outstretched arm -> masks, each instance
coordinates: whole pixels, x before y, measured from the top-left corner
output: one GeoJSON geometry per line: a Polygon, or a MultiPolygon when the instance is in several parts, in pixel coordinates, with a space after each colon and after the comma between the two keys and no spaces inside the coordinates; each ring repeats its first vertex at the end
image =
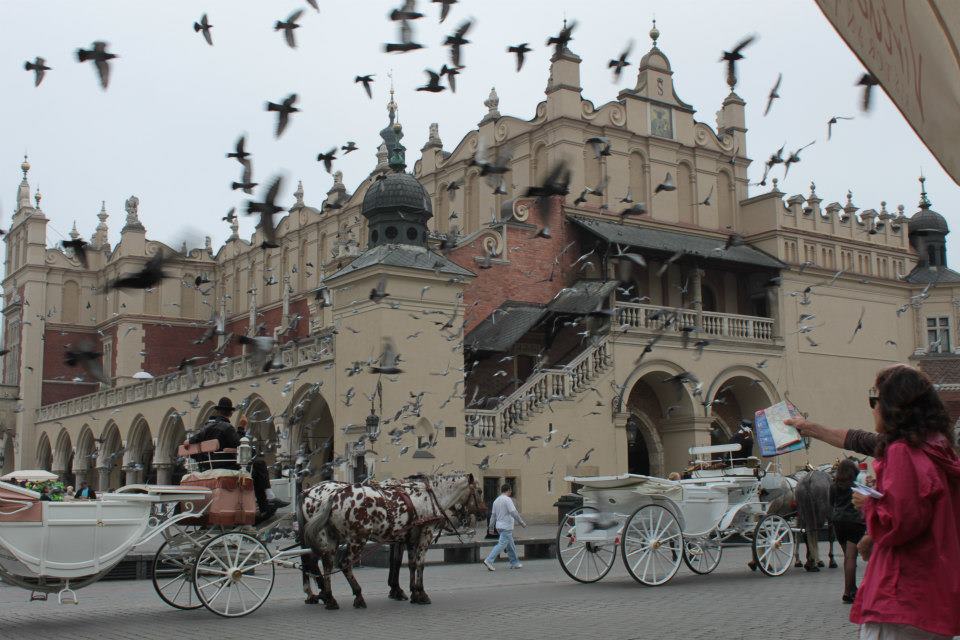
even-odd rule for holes
{"type": "Polygon", "coordinates": [[[848,430],[846,429],[832,429],[805,419],[800,417],[787,419],[784,424],[793,426],[798,430],[801,436],[820,440],[838,448],[844,448],[848,430]]]}

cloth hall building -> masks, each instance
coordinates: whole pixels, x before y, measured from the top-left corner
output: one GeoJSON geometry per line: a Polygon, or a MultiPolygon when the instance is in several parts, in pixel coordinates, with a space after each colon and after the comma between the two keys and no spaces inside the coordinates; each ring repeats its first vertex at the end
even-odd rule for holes
{"type": "MultiPolygon", "coordinates": [[[[490,498],[503,481],[513,482],[522,512],[546,517],[556,499],[571,488],[563,476],[633,472],[664,476],[687,466],[689,446],[723,442],[757,410],[787,398],[813,417],[838,426],[870,425],[866,393],[878,368],[888,363],[951,358],[960,303],[960,275],[946,267],[946,222],[922,191],[919,209],[858,208],[851,193],[827,203],[812,185],[806,194],[748,191],[749,140],[744,101],[730,87],[713,123],[698,121],[652,31],[653,46],[639,64],[635,87],[598,106],[581,95],[579,57],[567,48],[552,56],[544,99],[527,119],[500,114],[493,90],[478,125],[450,148],[433,125],[410,172],[393,101],[372,173],[350,192],[338,173],[323,201],[308,206],[302,184],[276,230],[276,248],[263,248],[262,229],[245,239],[234,231],[220,248],[169,247],[149,238],[135,197],[129,198],[119,243],[109,244],[107,207],[103,207],[82,264],[69,250],[50,247],[39,193],[32,195],[27,161],[5,242],[2,470],[41,467],[103,489],[141,481],[170,483],[182,472],[176,447],[208,417],[220,396],[230,396],[248,418],[258,446],[275,469],[306,451],[319,478],[327,468],[335,479],[383,478],[421,472],[467,470],[482,478],[490,498]],[[167,278],[151,289],[108,289],[107,282],[142,268],[158,251],[168,256],[167,278]],[[86,342],[101,354],[109,387],[64,364],[65,351],[86,342]],[[496,190],[472,161],[482,140],[492,156],[510,148],[509,170],[496,190]],[[531,198],[524,194],[563,164],[570,170],[569,195],[531,198]],[[267,371],[236,339],[239,335],[275,336],[274,369],[267,371]],[[385,337],[394,340],[399,374],[373,372],[385,337]],[[645,215],[620,216],[627,195],[648,208],[645,215]],[[198,343],[216,315],[222,316],[226,333],[198,343]],[[587,139],[609,139],[609,154],[597,154],[587,139]],[[664,382],[684,371],[696,376],[686,383],[664,382]],[[388,297],[369,299],[382,280],[388,297]],[[577,195],[606,181],[602,194],[577,195]],[[676,189],[654,192],[670,176],[676,189]],[[618,255],[642,255],[645,267],[618,255]]],[[[785,455],[785,469],[836,458],[836,452],[814,443],[809,452],[785,455]]]]}

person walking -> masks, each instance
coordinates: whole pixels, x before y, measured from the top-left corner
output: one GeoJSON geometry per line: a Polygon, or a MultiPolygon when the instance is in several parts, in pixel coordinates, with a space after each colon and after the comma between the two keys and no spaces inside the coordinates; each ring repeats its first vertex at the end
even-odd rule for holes
{"type": "Polygon", "coordinates": [[[868,532],[873,541],[866,572],[851,609],[850,620],[860,625],[860,640],[943,639],[960,634],[960,574],[956,569],[960,564],[960,461],[946,408],[928,377],[917,369],[904,365],[895,365],[881,370],[868,397],[879,437],[874,464],[877,498],[854,492],[852,503],[863,511],[868,532]]]}
{"type": "Polygon", "coordinates": [[[853,459],[845,458],[838,463],[831,489],[831,523],[844,556],[844,592],[841,600],[846,603],[853,603],[856,593],[857,545],[867,531],[862,515],[852,502],[853,486],[860,469],[853,459]]]}
{"type": "Polygon", "coordinates": [[[523,527],[527,526],[517,509],[512,499],[512,487],[505,483],[501,489],[501,494],[492,504],[490,519],[499,534],[499,540],[483,563],[490,572],[495,570],[494,564],[500,552],[506,550],[510,564],[510,569],[519,569],[523,567],[519,561],[513,537],[513,531],[515,523],[519,523],[523,527]]]}

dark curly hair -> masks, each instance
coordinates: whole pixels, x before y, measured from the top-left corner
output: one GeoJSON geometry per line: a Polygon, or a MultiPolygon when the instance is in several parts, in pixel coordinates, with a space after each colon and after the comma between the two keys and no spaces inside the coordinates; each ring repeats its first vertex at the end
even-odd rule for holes
{"type": "Polygon", "coordinates": [[[901,440],[914,447],[919,447],[932,436],[939,434],[945,437],[951,446],[955,446],[948,413],[937,391],[928,376],[916,368],[900,364],[882,369],[877,375],[875,385],[879,401],[879,409],[883,427],[875,453],[876,457],[882,457],[890,443],[901,440]]]}

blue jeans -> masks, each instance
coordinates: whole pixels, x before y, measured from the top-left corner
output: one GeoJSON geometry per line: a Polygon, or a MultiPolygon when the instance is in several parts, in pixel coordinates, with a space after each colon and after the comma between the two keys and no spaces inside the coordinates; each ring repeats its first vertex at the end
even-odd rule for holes
{"type": "Polygon", "coordinates": [[[498,542],[487,557],[485,561],[491,564],[495,562],[500,552],[505,549],[511,566],[516,566],[520,564],[513,538],[513,530],[501,530],[499,533],[499,538],[498,542]]]}

